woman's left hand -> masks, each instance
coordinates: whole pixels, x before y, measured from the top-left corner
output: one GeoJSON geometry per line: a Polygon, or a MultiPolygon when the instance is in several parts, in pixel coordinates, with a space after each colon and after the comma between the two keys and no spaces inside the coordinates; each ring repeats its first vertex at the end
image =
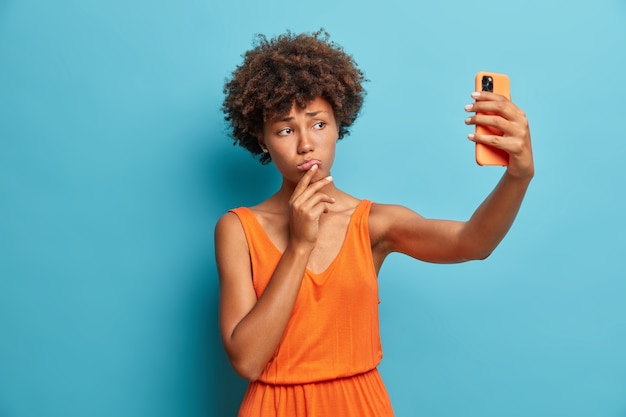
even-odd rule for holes
{"type": "Polygon", "coordinates": [[[525,113],[506,97],[488,92],[473,92],[472,97],[477,101],[464,107],[467,112],[477,112],[473,116],[466,118],[465,123],[469,125],[478,125],[487,127],[501,132],[501,134],[469,134],[468,138],[474,142],[489,145],[504,151],[509,155],[509,163],[506,170],[513,178],[529,180],[534,176],[534,166],[529,126],[525,113]]]}

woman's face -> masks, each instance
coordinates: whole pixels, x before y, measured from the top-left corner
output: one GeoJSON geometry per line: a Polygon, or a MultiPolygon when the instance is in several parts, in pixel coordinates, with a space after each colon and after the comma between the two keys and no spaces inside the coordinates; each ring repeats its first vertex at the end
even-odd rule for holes
{"type": "Polygon", "coordinates": [[[286,181],[297,183],[304,173],[317,163],[318,168],[313,181],[330,175],[330,170],[334,160],[336,144],[338,137],[338,128],[332,107],[325,99],[318,97],[307,103],[306,108],[301,108],[294,103],[289,113],[267,121],[264,125],[263,136],[258,143],[264,148],[268,150],[273,162],[286,181]]]}

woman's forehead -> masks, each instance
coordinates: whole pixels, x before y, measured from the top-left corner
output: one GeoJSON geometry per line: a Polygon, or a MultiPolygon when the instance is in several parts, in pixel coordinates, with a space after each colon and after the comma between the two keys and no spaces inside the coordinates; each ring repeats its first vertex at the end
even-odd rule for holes
{"type": "Polygon", "coordinates": [[[274,121],[279,120],[302,113],[310,114],[324,112],[333,113],[333,109],[331,104],[327,100],[319,96],[312,99],[306,100],[299,103],[295,98],[289,102],[285,102],[276,109],[268,114],[265,120],[268,121],[274,121]]]}

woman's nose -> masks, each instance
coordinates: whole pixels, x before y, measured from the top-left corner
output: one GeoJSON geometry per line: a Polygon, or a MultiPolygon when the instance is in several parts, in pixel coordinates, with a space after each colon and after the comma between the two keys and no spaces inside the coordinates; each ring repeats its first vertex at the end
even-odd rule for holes
{"type": "Polygon", "coordinates": [[[304,132],[299,135],[298,148],[298,153],[302,154],[310,152],[313,148],[313,144],[312,139],[308,133],[304,132]]]}

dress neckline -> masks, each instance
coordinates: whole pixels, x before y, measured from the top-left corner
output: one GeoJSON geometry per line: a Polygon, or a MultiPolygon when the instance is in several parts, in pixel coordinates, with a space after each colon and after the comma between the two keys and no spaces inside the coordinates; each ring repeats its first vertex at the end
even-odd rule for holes
{"type": "MultiPolygon", "coordinates": [[[[344,238],[337,253],[325,269],[321,272],[317,273],[311,270],[307,266],[305,270],[305,275],[309,275],[315,277],[322,277],[330,273],[334,268],[340,258],[349,239],[349,234],[352,227],[357,218],[357,214],[361,211],[367,201],[368,200],[360,200],[354,209],[350,216],[350,218],[344,234],[344,238]]],[[[262,238],[267,242],[265,243],[281,257],[284,252],[278,249],[278,248],[271,239],[252,210],[247,207],[240,207],[248,212],[255,223],[262,232],[262,238]]]]}

